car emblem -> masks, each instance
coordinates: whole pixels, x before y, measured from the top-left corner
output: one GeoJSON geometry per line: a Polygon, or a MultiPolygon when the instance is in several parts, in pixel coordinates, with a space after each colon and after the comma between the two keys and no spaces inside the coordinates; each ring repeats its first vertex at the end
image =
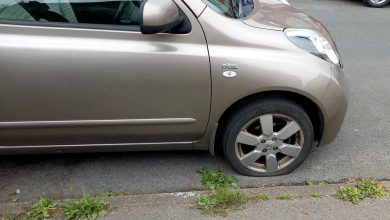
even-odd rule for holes
{"type": "Polygon", "coordinates": [[[230,71],[225,71],[224,73],[223,71],[223,76],[230,78],[234,77],[238,74],[236,72],[230,71]]]}
{"type": "Polygon", "coordinates": [[[238,68],[238,64],[234,64],[228,63],[227,64],[223,64],[222,66],[222,70],[237,70],[238,68]]]}
{"type": "Polygon", "coordinates": [[[270,141],[265,144],[266,148],[270,150],[275,146],[275,142],[271,141],[270,141]]]}
{"type": "Polygon", "coordinates": [[[223,75],[223,76],[228,78],[232,78],[237,76],[237,73],[231,70],[238,70],[238,64],[234,64],[228,63],[227,64],[223,64],[222,66],[222,70],[224,70],[223,75]]]}

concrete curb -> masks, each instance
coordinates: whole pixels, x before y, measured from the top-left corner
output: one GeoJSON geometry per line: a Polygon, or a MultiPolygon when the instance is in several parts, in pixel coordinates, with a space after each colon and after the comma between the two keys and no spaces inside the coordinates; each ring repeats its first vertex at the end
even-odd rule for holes
{"type": "MultiPolygon", "coordinates": [[[[190,192],[183,192],[169,193],[153,194],[131,195],[114,196],[106,198],[106,201],[110,203],[113,207],[117,207],[105,218],[111,219],[115,219],[123,217],[123,219],[129,218],[128,214],[136,211],[137,210],[152,210],[154,209],[158,211],[160,207],[164,207],[164,209],[171,208],[170,212],[174,214],[176,206],[180,211],[181,209],[184,216],[187,208],[189,212],[194,212],[194,209],[191,210],[191,206],[196,203],[197,197],[209,191],[192,191],[190,192]]],[[[254,188],[240,189],[241,192],[248,194],[264,193],[270,195],[270,200],[264,203],[275,202],[273,203],[288,202],[275,199],[278,195],[287,193],[292,195],[292,200],[300,201],[306,200],[312,202],[320,202],[320,200],[328,200],[333,202],[337,201],[342,204],[349,202],[347,202],[336,200],[334,196],[340,186],[351,185],[346,183],[340,184],[307,185],[293,186],[278,186],[254,188]],[[311,196],[313,193],[317,193],[321,195],[321,198],[315,198],[311,196]]],[[[0,203],[0,216],[9,213],[21,214],[34,202],[21,202],[19,203],[0,203]]],[[[386,188],[390,190],[390,181],[382,181],[386,188]]],[[[62,202],[68,200],[59,200],[62,202]]],[[[196,210],[199,215],[200,211],[196,210]]]]}

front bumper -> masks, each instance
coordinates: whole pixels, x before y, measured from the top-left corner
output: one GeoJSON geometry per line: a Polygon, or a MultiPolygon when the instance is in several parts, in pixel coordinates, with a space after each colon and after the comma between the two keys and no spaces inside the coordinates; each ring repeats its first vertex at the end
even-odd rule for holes
{"type": "Polygon", "coordinates": [[[347,111],[349,91],[347,86],[346,77],[343,70],[343,66],[342,64],[339,66],[334,66],[332,70],[332,76],[328,86],[320,100],[321,105],[322,104],[324,116],[324,130],[321,141],[320,140],[320,145],[325,145],[330,143],[335,140],[342,125],[347,111]]]}

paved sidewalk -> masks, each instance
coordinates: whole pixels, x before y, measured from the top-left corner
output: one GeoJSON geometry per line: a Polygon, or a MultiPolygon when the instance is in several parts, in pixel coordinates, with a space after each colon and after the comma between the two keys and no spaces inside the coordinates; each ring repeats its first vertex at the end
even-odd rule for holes
{"type": "MultiPolygon", "coordinates": [[[[233,219],[270,219],[274,220],[283,219],[346,219],[390,219],[390,197],[378,199],[364,199],[357,205],[344,201],[335,198],[334,195],[342,184],[329,184],[317,186],[283,186],[248,189],[241,190],[246,193],[257,193],[261,192],[269,195],[271,199],[267,201],[248,203],[243,209],[230,211],[227,217],[216,217],[205,215],[199,210],[192,207],[197,202],[197,197],[205,192],[190,192],[176,193],[117,196],[107,198],[107,201],[116,208],[102,219],[128,220],[135,219],[233,219]],[[278,200],[274,197],[284,193],[289,193],[293,195],[293,200],[278,200]],[[320,198],[314,198],[310,195],[314,193],[319,193],[323,196],[320,198]]],[[[11,213],[20,213],[32,203],[0,203],[0,214],[11,213]]],[[[390,182],[383,182],[386,187],[390,189],[390,182]]]]}

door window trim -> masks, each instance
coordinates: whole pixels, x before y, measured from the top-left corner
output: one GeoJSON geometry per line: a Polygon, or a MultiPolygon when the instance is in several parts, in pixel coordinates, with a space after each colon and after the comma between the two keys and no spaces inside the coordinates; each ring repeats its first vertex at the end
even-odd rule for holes
{"type": "Polygon", "coordinates": [[[21,26],[42,27],[64,28],[80,29],[101,30],[125,31],[134,32],[141,32],[139,26],[135,27],[123,25],[101,24],[96,24],[80,23],[74,24],[76,23],[70,23],[52,22],[48,22],[28,21],[10,20],[4,19],[0,19],[0,24],[11,25],[21,26]]]}
{"type": "MultiPolygon", "coordinates": [[[[121,31],[134,32],[141,33],[140,27],[128,26],[124,25],[106,24],[99,24],[77,23],[78,24],[73,23],[49,22],[28,21],[10,20],[4,19],[0,19],[0,25],[11,25],[18,26],[43,27],[62,28],[66,29],[67,28],[85,30],[98,30],[117,31],[121,31]]],[[[191,33],[192,29],[192,25],[190,20],[187,15],[183,11],[183,14],[185,17],[184,21],[189,23],[190,30],[185,33],[162,33],[164,34],[185,35],[191,33]]]]}
{"type": "MultiPolygon", "coordinates": [[[[5,25],[23,26],[38,27],[43,27],[62,28],[66,29],[67,28],[73,29],[88,30],[97,30],[118,31],[122,31],[142,33],[141,32],[140,26],[135,27],[133,26],[120,25],[110,24],[100,24],[80,23],[50,22],[28,21],[8,19],[0,19],[0,25],[4,24],[5,25]]],[[[190,29],[187,33],[171,33],[177,35],[184,35],[188,34],[192,32],[192,24],[187,14],[176,4],[179,9],[182,13],[181,14],[185,16],[184,21],[189,23],[190,29]]],[[[163,33],[166,34],[172,34],[170,33],[163,33]]]]}

